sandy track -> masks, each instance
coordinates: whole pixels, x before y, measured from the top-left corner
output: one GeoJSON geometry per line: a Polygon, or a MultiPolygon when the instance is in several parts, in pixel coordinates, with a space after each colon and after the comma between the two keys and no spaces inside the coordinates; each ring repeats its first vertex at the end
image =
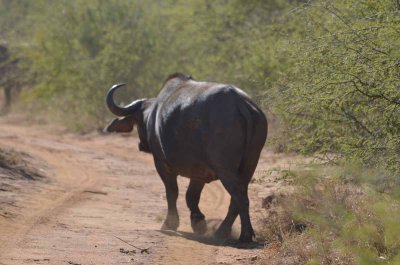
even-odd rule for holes
{"type": "MultiPolygon", "coordinates": [[[[154,168],[151,156],[137,151],[137,138],[118,135],[102,136],[95,134],[83,136],[66,133],[59,129],[11,123],[7,120],[0,120],[0,145],[23,151],[46,162],[48,181],[41,184],[28,184],[24,190],[20,191],[18,205],[12,218],[0,218],[0,264],[243,264],[257,263],[262,244],[248,245],[251,249],[242,249],[235,245],[228,245],[215,242],[209,237],[195,237],[190,229],[189,213],[184,201],[184,194],[188,183],[187,179],[179,178],[180,196],[178,201],[181,223],[178,232],[164,232],[159,230],[166,211],[166,205],[164,188],[154,168]],[[125,253],[136,249],[115,238],[121,238],[140,248],[149,248],[149,254],[138,251],[125,253]]],[[[200,206],[209,221],[210,230],[217,226],[226,213],[230,198],[218,181],[207,185],[203,193],[200,206]]],[[[253,221],[256,225],[261,212],[255,186],[250,193],[252,200],[253,221]]],[[[256,174],[260,174],[266,167],[269,158],[265,155],[256,174]]],[[[239,231],[238,220],[233,230],[239,231]]]]}

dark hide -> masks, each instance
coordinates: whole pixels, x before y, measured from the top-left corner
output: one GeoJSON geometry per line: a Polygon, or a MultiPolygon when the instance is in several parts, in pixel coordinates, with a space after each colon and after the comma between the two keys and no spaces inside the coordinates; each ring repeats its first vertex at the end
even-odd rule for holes
{"type": "Polygon", "coordinates": [[[107,104],[113,113],[124,118],[115,120],[104,129],[110,131],[124,131],[131,130],[133,125],[137,124],[140,141],[139,148],[153,155],[156,168],[165,186],[168,205],[168,213],[162,229],[177,229],[179,220],[176,204],[178,195],[177,176],[181,175],[190,178],[190,182],[186,195],[187,204],[191,212],[191,218],[193,230],[200,233],[206,230],[205,219],[198,206],[200,195],[205,183],[219,179],[231,196],[231,203],[226,217],[216,232],[217,237],[225,237],[229,235],[233,223],[239,214],[241,221],[241,229],[240,240],[247,242],[252,241],[254,233],[250,220],[249,212],[248,185],[254,173],[262,149],[265,143],[267,134],[267,120],[263,113],[243,91],[231,85],[194,81],[190,76],[178,73],[170,76],[165,82],[157,98],[137,100],[125,107],[116,106],[112,99],[114,91],[121,85],[113,86],[107,95],[107,104]]]}

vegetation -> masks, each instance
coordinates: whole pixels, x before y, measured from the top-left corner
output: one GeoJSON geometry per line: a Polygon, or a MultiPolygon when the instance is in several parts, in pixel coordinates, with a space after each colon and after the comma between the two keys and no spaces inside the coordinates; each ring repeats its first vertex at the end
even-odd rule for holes
{"type": "Polygon", "coordinates": [[[163,1],[103,1],[99,0],[83,1],[8,1],[2,0],[4,10],[8,9],[28,14],[22,19],[8,15],[0,20],[6,38],[16,47],[18,56],[23,57],[28,76],[32,85],[27,94],[28,99],[47,113],[51,112],[59,120],[76,129],[88,129],[103,125],[108,114],[103,103],[104,95],[110,85],[122,81],[128,83],[129,87],[121,97],[123,99],[154,96],[158,91],[162,82],[170,73],[178,71],[191,73],[196,79],[215,80],[237,84],[256,96],[263,94],[265,73],[270,73],[268,60],[272,53],[272,45],[265,56],[262,50],[265,42],[269,42],[267,32],[262,30],[274,20],[274,12],[290,6],[283,1],[194,1],[171,0],[163,1]],[[8,30],[8,25],[15,22],[20,31],[8,30]],[[34,25],[28,30],[24,25],[34,25]],[[261,57],[254,50],[259,48],[261,57]]]}
{"type": "MultiPolygon", "coordinates": [[[[314,247],[304,256],[303,263],[335,264],[330,257],[340,257],[343,264],[351,262],[362,264],[395,264],[399,262],[399,241],[395,236],[400,230],[397,223],[400,195],[399,183],[400,167],[400,2],[396,0],[312,0],[267,0],[223,0],[219,1],[199,0],[132,1],[102,0],[60,0],[56,1],[0,0],[0,44],[7,47],[13,73],[18,73],[18,84],[23,84],[23,96],[19,103],[31,113],[61,122],[75,130],[89,130],[103,126],[109,117],[104,102],[104,94],[114,82],[127,82],[129,87],[118,95],[121,103],[127,103],[135,98],[156,96],[163,80],[168,74],[178,71],[190,73],[197,79],[234,83],[249,93],[279,125],[274,141],[286,151],[292,150],[308,155],[316,155],[325,161],[334,162],[342,169],[341,173],[323,174],[321,168],[312,173],[296,175],[299,185],[300,204],[295,206],[283,205],[289,213],[287,220],[307,223],[307,230],[301,236],[314,247]],[[351,172],[346,171],[350,164],[351,172]]],[[[280,237],[289,246],[296,236],[280,237]]],[[[0,86],[5,89],[9,86],[3,82],[0,76],[0,86]]]]}
{"type": "MultiPolygon", "coordinates": [[[[291,179],[297,187],[295,191],[289,194],[278,196],[273,194],[272,198],[266,206],[268,215],[265,221],[264,235],[269,242],[279,241],[279,250],[272,255],[266,264],[395,264],[399,264],[400,254],[400,243],[398,236],[400,231],[399,216],[400,201],[398,199],[398,187],[392,186],[389,190],[384,181],[377,183],[376,178],[381,176],[384,172],[371,171],[352,165],[328,167],[317,164],[311,165],[307,163],[306,167],[300,166],[291,172],[291,179]]],[[[283,177],[287,172],[281,171],[283,177]]]]}
{"type": "Polygon", "coordinates": [[[290,36],[288,46],[282,46],[281,53],[290,59],[278,82],[274,82],[274,95],[269,99],[282,119],[289,139],[288,148],[294,148],[304,153],[334,153],[348,158],[361,159],[369,166],[383,166],[394,172],[400,173],[400,40],[400,6],[394,1],[330,1],[314,3],[291,14],[289,19],[296,24],[296,28],[288,28],[286,23],[277,27],[290,36]]]}

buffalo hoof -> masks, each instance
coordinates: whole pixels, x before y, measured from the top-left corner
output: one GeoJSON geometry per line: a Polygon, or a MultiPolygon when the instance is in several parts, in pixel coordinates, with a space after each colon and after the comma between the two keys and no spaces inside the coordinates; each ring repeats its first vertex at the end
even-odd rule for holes
{"type": "Polygon", "coordinates": [[[248,243],[253,242],[253,236],[247,235],[242,235],[239,237],[239,241],[244,243],[248,243]]]}
{"type": "Polygon", "coordinates": [[[231,227],[226,227],[228,226],[221,225],[216,231],[214,235],[216,238],[221,239],[225,239],[229,237],[230,237],[231,233],[231,227]]]}
{"type": "Polygon", "coordinates": [[[171,230],[176,231],[178,227],[178,225],[172,224],[174,225],[169,224],[166,222],[164,222],[161,228],[161,230],[171,230]]]}
{"type": "Polygon", "coordinates": [[[164,222],[161,228],[161,230],[172,230],[176,231],[179,225],[179,219],[177,218],[167,218],[164,222]]]}
{"type": "Polygon", "coordinates": [[[207,224],[204,218],[202,219],[192,219],[191,221],[191,225],[194,232],[195,233],[199,235],[200,235],[204,234],[207,230],[207,224]]]}
{"type": "Polygon", "coordinates": [[[248,243],[253,242],[253,237],[255,237],[255,236],[254,232],[250,232],[244,233],[242,232],[239,238],[240,243],[241,242],[248,243]]]}

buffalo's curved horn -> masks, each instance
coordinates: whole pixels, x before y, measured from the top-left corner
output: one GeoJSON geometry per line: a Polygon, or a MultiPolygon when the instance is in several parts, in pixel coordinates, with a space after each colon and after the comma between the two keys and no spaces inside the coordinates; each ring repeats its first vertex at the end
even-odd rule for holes
{"type": "Polygon", "coordinates": [[[117,116],[126,116],[131,115],[140,108],[142,104],[146,99],[142,99],[136,100],[129,104],[123,107],[120,106],[116,104],[115,103],[113,99],[113,95],[116,89],[125,85],[124,83],[120,83],[122,84],[117,84],[112,86],[109,90],[106,97],[106,102],[108,107],[111,112],[117,116]]]}

